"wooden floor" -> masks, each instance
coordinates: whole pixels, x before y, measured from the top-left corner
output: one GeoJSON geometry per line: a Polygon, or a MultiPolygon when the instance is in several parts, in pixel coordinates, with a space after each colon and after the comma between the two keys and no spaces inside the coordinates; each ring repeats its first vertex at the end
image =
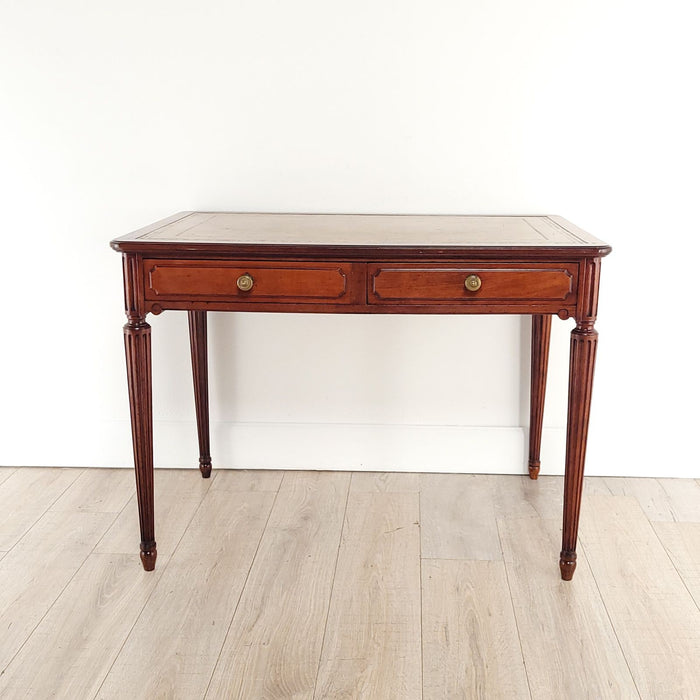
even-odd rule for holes
{"type": "Polygon", "coordinates": [[[140,567],[133,476],[130,470],[24,468],[0,471],[0,698],[100,698],[391,699],[484,698],[700,698],[700,482],[691,480],[588,478],[584,492],[577,574],[571,584],[560,581],[558,571],[562,478],[471,475],[215,471],[210,481],[201,479],[197,470],[156,472],[157,571],[145,574],[140,567]]]}

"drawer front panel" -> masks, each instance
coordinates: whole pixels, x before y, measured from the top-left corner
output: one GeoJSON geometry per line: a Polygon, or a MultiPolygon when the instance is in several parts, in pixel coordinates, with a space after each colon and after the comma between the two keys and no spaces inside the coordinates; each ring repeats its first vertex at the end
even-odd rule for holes
{"type": "Polygon", "coordinates": [[[351,297],[349,293],[352,265],[348,263],[314,263],[292,262],[273,263],[237,261],[224,261],[144,260],[145,288],[145,298],[151,300],[182,299],[186,298],[216,301],[223,301],[291,303],[323,301],[333,303],[351,303],[351,297]]]}
{"type": "Polygon", "coordinates": [[[391,264],[370,266],[368,277],[368,301],[376,304],[401,302],[406,303],[446,303],[478,301],[491,302],[552,302],[569,303],[575,299],[577,268],[576,264],[539,264],[535,267],[526,263],[491,264],[479,263],[473,266],[463,265],[430,266],[391,264]]]}

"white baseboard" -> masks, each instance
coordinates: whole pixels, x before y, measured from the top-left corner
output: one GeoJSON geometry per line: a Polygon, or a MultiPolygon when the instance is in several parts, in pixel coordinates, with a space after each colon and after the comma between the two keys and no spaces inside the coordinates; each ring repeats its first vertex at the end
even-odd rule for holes
{"type": "MultiPolygon", "coordinates": [[[[263,423],[215,423],[211,426],[213,466],[224,468],[401,471],[516,474],[527,473],[527,431],[520,427],[482,427],[458,426],[324,424],[263,423]]],[[[155,426],[156,442],[156,463],[160,466],[180,467],[196,464],[196,437],[193,426],[160,422],[155,426]]],[[[548,429],[543,436],[543,473],[563,474],[563,429],[548,429]]]]}
{"type": "MultiPolygon", "coordinates": [[[[211,427],[211,448],[214,468],[344,470],[527,474],[527,430],[520,427],[478,427],[470,426],[283,423],[250,423],[212,422],[211,427]]],[[[129,421],[101,421],[93,426],[50,424],[43,427],[42,440],[32,443],[32,450],[3,454],[2,463],[13,466],[132,467],[130,426],[129,421]]],[[[154,459],[156,467],[179,468],[196,468],[198,464],[198,443],[194,421],[154,421],[154,459]]],[[[542,445],[542,474],[563,474],[565,429],[544,428],[542,445]]]]}

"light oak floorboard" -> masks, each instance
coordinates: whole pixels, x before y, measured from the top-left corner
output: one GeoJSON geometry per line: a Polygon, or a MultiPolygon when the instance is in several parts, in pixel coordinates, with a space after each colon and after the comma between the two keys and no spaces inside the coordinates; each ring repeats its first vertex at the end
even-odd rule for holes
{"type": "Polygon", "coordinates": [[[16,471],[16,468],[12,467],[0,467],[0,485],[16,471]]]}
{"type": "Polygon", "coordinates": [[[654,530],[670,557],[675,567],[695,601],[696,605],[700,608],[700,523],[653,523],[654,530]]]}
{"type": "Polygon", "coordinates": [[[120,554],[98,554],[93,553],[82,566],[6,670],[0,682],[8,697],[57,698],[91,698],[95,695],[159,577],[158,572],[148,573],[142,570],[132,556],[120,554]]]}
{"type": "MultiPolygon", "coordinates": [[[[531,480],[529,476],[505,475],[492,475],[487,478],[491,479],[495,513],[497,518],[517,518],[536,517],[555,520],[562,518],[563,498],[563,476],[542,475],[536,480],[531,480]]],[[[583,500],[590,494],[599,493],[611,495],[605,477],[584,477],[583,500]]]]}
{"type": "Polygon", "coordinates": [[[95,697],[114,698],[202,698],[210,686],[210,697],[256,697],[310,698],[316,671],[315,697],[358,699],[468,698],[524,695],[536,698],[700,698],[700,522],[696,522],[696,480],[587,478],[584,489],[578,569],[572,583],[560,581],[557,563],[561,530],[561,477],[441,475],[431,474],[216,471],[205,481],[196,470],[156,470],[156,533],[160,544],[156,572],[143,573],[138,557],[138,528],[132,471],[26,468],[0,469],[0,698],[95,697]],[[418,492],[424,481],[426,548],[451,554],[441,559],[423,559],[422,598],[418,492]],[[487,560],[494,550],[486,521],[497,517],[505,562],[487,560]],[[527,676],[521,681],[510,619],[515,619],[527,676]],[[345,519],[336,504],[348,493],[345,519]],[[343,489],[329,488],[339,479],[343,489]]]}
{"type": "MultiPolygon", "coordinates": [[[[0,562],[0,667],[3,671],[69,582],[114,519],[114,514],[47,512],[0,562]]],[[[0,677],[0,691],[3,683],[0,677]]]]}
{"type": "MultiPolygon", "coordinates": [[[[157,469],[154,474],[155,498],[155,525],[159,564],[167,561],[206,494],[218,477],[203,479],[198,470],[173,470],[157,469]]],[[[95,552],[131,554],[135,563],[139,561],[138,556],[140,537],[137,502],[135,493],[96,547],[95,552]]],[[[130,480],[134,480],[133,473],[130,480]]]]}
{"type": "Polygon", "coordinates": [[[351,493],[349,497],[315,695],[319,699],[345,698],[349,699],[416,700],[421,697],[421,615],[419,511],[417,494],[391,493],[351,493]]]}
{"type": "Polygon", "coordinates": [[[19,540],[46,511],[52,504],[82,473],[83,469],[61,469],[32,467],[15,470],[0,486],[0,550],[10,550],[19,540]]]}
{"type": "Polygon", "coordinates": [[[667,495],[673,516],[675,521],[680,522],[700,522],[700,487],[693,479],[671,478],[659,478],[658,481],[667,495]]]}
{"type": "Polygon", "coordinates": [[[422,582],[423,700],[483,699],[506,700],[530,699],[530,695],[503,561],[422,560],[422,582]]]}
{"type": "Polygon", "coordinates": [[[399,492],[418,493],[420,489],[420,485],[419,474],[415,473],[387,472],[356,472],[352,474],[352,479],[350,488],[351,492],[399,492]]]}
{"type": "Polygon", "coordinates": [[[275,498],[272,492],[220,492],[210,489],[159,580],[146,606],[125,643],[97,696],[101,698],[181,698],[190,700],[204,695],[275,498]]]}
{"type": "Polygon", "coordinates": [[[700,612],[636,500],[630,497],[610,497],[595,495],[589,499],[589,516],[581,522],[581,539],[605,605],[641,695],[646,698],[700,698],[700,612]]]}
{"type": "Polygon", "coordinates": [[[584,482],[583,493],[587,495],[597,494],[612,495],[606,479],[605,477],[584,477],[584,482]]]}
{"type": "Polygon", "coordinates": [[[491,488],[491,497],[493,501],[494,514],[496,518],[536,518],[554,519],[561,516],[563,499],[563,477],[557,476],[541,476],[536,480],[532,480],[526,475],[486,475],[491,488]]]}
{"type": "Polygon", "coordinates": [[[657,479],[651,478],[610,477],[605,479],[612,495],[634,497],[650,521],[667,521],[672,522],[677,520],[674,514],[674,509],[668,494],[657,479]]]}
{"type": "MultiPolygon", "coordinates": [[[[277,492],[279,488],[285,473],[283,470],[219,470],[213,469],[211,480],[215,480],[217,491],[243,492],[254,491],[263,491],[277,492]]],[[[201,480],[207,482],[206,478],[201,480]]]]}
{"type": "Polygon", "coordinates": [[[263,698],[311,699],[313,695],[350,480],[350,473],[288,472],[285,476],[219,659],[206,698],[234,699],[263,698]]]}
{"type": "Polygon", "coordinates": [[[486,475],[440,474],[421,474],[420,479],[421,541],[422,557],[427,558],[481,560],[501,560],[502,556],[496,523],[493,494],[493,479],[486,475]]]}
{"type": "Polygon", "coordinates": [[[560,521],[529,519],[498,520],[509,583],[532,699],[571,698],[618,699],[639,697],[620,647],[585,558],[579,550],[577,570],[573,582],[564,582],[559,578],[558,561],[561,533],[560,521]]]}
{"type": "Polygon", "coordinates": [[[135,480],[133,470],[129,469],[106,469],[90,468],[84,470],[67,491],[62,494],[49,508],[53,511],[76,512],[106,512],[117,513],[123,509],[128,500],[135,491],[135,480]]]}

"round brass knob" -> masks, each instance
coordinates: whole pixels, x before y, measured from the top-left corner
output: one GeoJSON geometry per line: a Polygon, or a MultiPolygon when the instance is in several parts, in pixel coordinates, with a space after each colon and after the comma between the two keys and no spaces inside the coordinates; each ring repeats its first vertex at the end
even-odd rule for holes
{"type": "Polygon", "coordinates": [[[247,273],[239,276],[236,283],[238,288],[242,291],[246,292],[251,290],[254,284],[253,278],[247,273]]]}
{"type": "Polygon", "coordinates": [[[481,278],[475,274],[470,274],[465,280],[465,286],[468,291],[474,292],[480,289],[482,282],[481,278]]]}

